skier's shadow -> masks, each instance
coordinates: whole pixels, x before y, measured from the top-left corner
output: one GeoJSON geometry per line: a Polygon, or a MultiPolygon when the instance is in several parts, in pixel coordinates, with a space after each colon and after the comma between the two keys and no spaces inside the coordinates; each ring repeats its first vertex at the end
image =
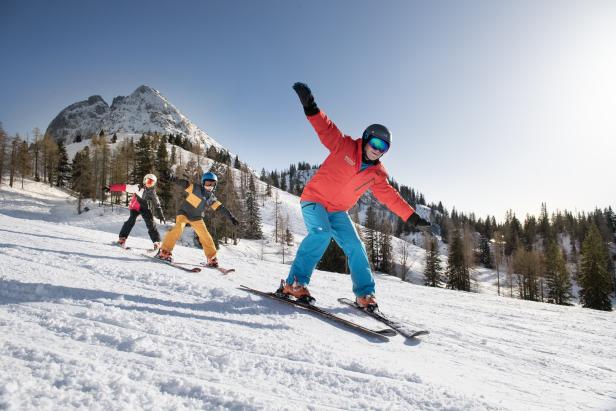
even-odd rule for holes
{"type": "Polygon", "coordinates": [[[59,300],[84,300],[93,301],[104,305],[129,311],[150,312],[156,314],[219,322],[255,328],[280,330],[290,328],[283,325],[271,325],[223,318],[195,313],[189,311],[225,313],[230,312],[238,314],[259,314],[252,303],[246,299],[235,299],[231,302],[227,301],[209,301],[202,303],[189,303],[159,299],[137,295],[124,294],[99,290],[77,288],[41,283],[28,283],[0,278],[0,305],[13,304],[19,304],[31,302],[59,302],[63,304],[67,303],[59,300]],[[122,304],[126,301],[137,304],[122,304]],[[185,312],[177,310],[191,310],[185,312]]]}
{"type": "MultiPolygon", "coordinates": [[[[27,249],[32,250],[38,253],[43,252],[54,253],[66,255],[71,257],[78,256],[90,259],[108,259],[111,257],[105,256],[97,255],[78,252],[72,250],[68,251],[55,250],[51,249],[40,248],[14,244],[0,243],[0,249],[4,248],[27,249]]],[[[134,258],[124,257],[115,257],[114,255],[113,259],[116,260],[134,261],[134,258]]],[[[39,261],[37,258],[30,261],[39,261]]],[[[21,257],[22,259],[25,257],[21,257]]]]}
{"type": "MultiPolygon", "coordinates": [[[[353,308],[339,307],[341,308],[328,308],[328,311],[338,315],[343,314],[349,315],[349,314],[353,315],[353,321],[362,321],[362,315],[357,314],[355,309],[353,308]]],[[[421,340],[417,338],[409,338],[402,336],[398,338],[405,338],[405,345],[412,346],[416,346],[420,344],[421,340]]],[[[382,324],[378,320],[373,320],[374,327],[377,328],[382,324]]]]}
{"type": "Polygon", "coordinates": [[[96,243],[95,241],[87,240],[80,238],[73,237],[71,238],[67,237],[55,236],[48,235],[36,233],[20,231],[15,231],[2,228],[1,227],[0,231],[14,234],[31,236],[39,238],[46,238],[54,240],[60,240],[75,241],[81,243],[96,243]]]}

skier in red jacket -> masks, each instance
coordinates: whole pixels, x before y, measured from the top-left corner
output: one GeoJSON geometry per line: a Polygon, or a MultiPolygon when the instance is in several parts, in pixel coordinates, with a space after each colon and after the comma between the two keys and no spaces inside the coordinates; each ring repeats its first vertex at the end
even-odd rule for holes
{"type": "Polygon", "coordinates": [[[365,248],[348,214],[348,210],[353,207],[366,190],[371,190],[375,197],[401,218],[416,226],[430,226],[429,222],[420,217],[415,211],[388,182],[388,174],[379,159],[390,149],[392,141],[391,133],[385,126],[374,124],[365,129],[362,138],[354,139],[343,134],[317,105],[309,87],[302,83],[295,83],[293,87],[299,98],[305,113],[321,141],[330,152],[318,171],[307,184],[301,196],[302,212],[308,233],[300,245],[286,281],[282,282],[279,293],[309,302],[314,301],[307,287],[313,270],[327,248],[332,237],[347,255],[356,302],[361,307],[370,309],[377,306],[375,295],[375,283],[365,248]]]}

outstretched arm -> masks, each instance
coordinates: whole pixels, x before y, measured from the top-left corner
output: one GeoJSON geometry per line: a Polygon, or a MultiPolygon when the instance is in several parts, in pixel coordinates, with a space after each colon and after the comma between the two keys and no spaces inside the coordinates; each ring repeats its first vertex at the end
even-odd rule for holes
{"type": "Polygon", "coordinates": [[[389,183],[386,176],[382,174],[377,180],[375,184],[370,188],[377,200],[386,206],[394,213],[399,216],[402,220],[406,221],[416,212],[389,183]]]}
{"type": "Polygon", "coordinates": [[[172,176],[169,181],[176,185],[181,187],[181,188],[185,189],[192,184],[189,177],[184,175],[180,177],[176,176],[172,176]]]}
{"type": "Polygon", "coordinates": [[[135,193],[139,191],[141,187],[137,184],[112,184],[107,187],[106,186],[106,191],[115,192],[122,192],[135,193]]]}
{"type": "Polygon", "coordinates": [[[408,222],[415,227],[424,226],[429,226],[432,224],[420,216],[415,211],[388,182],[386,176],[383,176],[375,185],[371,187],[372,192],[379,201],[384,204],[393,212],[399,216],[403,220],[408,222]]]}
{"type": "Polygon", "coordinates": [[[216,209],[217,211],[222,212],[225,216],[233,225],[238,226],[239,222],[228,209],[221,204],[219,204],[219,205],[216,209]]]}
{"type": "Polygon", "coordinates": [[[343,140],[344,136],[343,134],[336,126],[317,106],[311,91],[309,87],[303,83],[294,83],[293,88],[297,93],[304,110],[304,111],[310,122],[317,133],[322,143],[332,152],[336,151],[340,146],[343,140]]]}

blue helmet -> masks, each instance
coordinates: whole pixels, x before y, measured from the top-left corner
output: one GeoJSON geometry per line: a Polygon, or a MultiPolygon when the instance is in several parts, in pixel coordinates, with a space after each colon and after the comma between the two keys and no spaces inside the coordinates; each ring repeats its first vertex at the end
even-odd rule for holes
{"type": "Polygon", "coordinates": [[[207,181],[215,181],[216,183],[218,182],[218,178],[216,174],[208,171],[202,175],[201,183],[204,184],[206,180],[207,181]]]}

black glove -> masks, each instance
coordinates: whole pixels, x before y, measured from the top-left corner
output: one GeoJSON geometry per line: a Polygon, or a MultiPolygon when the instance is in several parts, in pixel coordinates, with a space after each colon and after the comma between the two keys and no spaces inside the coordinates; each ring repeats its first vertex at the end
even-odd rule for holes
{"type": "Polygon", "coordinates": [[[426,220],[421,217],[415,212],[409,217],[408,222],[414,227],[430,226],[431,224],[430,222],[426,220]]]}
{"type": "Polygon", "coordinates": [[[110,188],[108,186],[104,186],[103,189],[104,192],[106,193],[110,192],[110,188]]]}
{"type": "Polygon", "coordinates": [[[232,215],[230,216],[230,220],[234,226],[235,226],[239,225],[239,221],[232,215]]]}
{"type": "Polygon", "coordinates": [[[319,109],[316,104],[314,98],[310,89],[307,85],[303,83],[298,82],[293,85],[293,88],[297,94],[303,107],[304,107],[304,111],[307,116],[311,116],[319,113],[319,109]]]}
{"type": "Polygon", "coordinates": [[[163,212],[162,214],[162,210],[159,210],[159,220],[160,224],[166,224],[166,222],[163,212]]]}

